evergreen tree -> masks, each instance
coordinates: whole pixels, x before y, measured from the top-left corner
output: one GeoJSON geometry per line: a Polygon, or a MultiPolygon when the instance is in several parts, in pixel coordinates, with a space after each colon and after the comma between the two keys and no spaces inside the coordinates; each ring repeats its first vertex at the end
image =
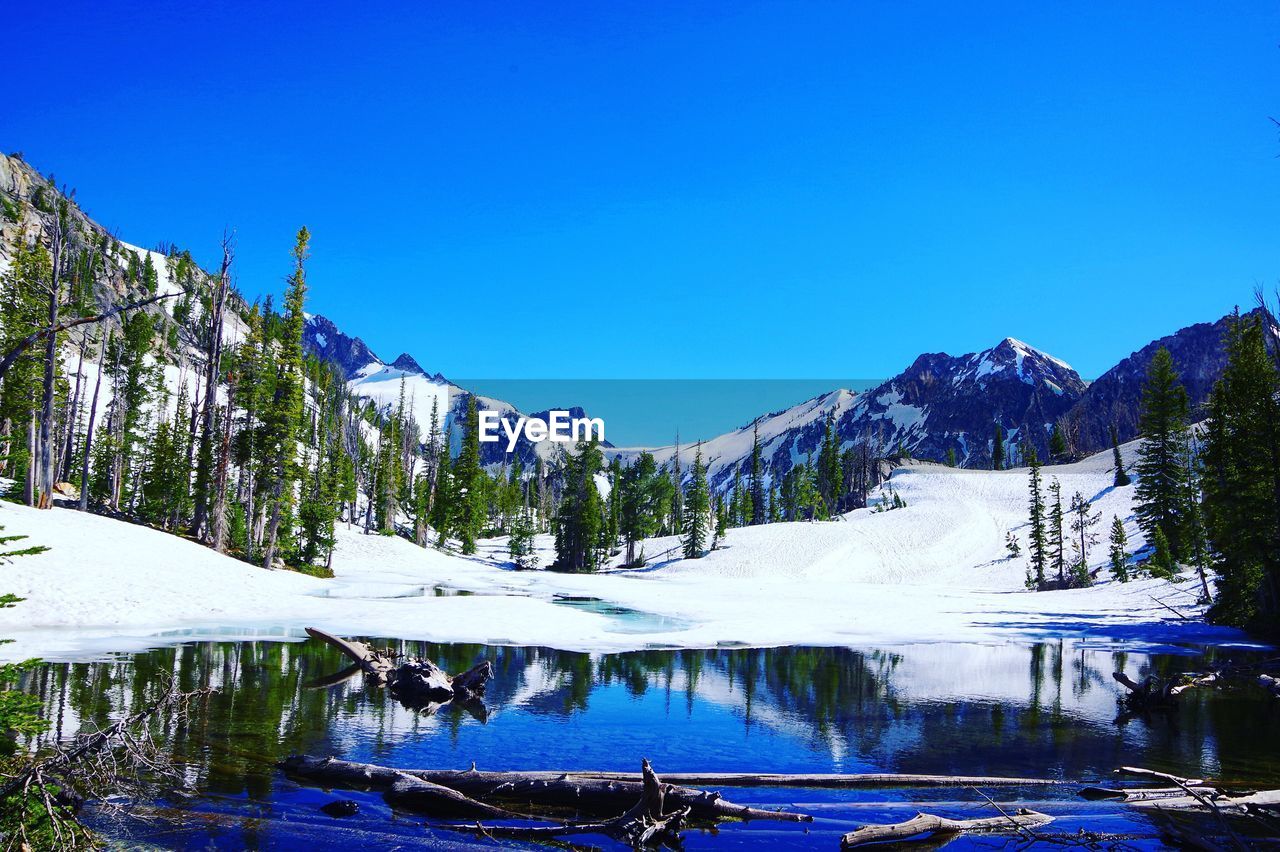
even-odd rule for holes
{"type": "Polygon", "coordinates": [[[1088,562],[1089,549],[1096,544],[1097,535],[1092,531],[1101,518],[1101,514],[1093,514],[1091,502],[1084,497],[1082,493],[1077,491],[1073,496],[1070,504],[1072,540],[1072,545],[1076,557],[1072,565],[1071,586],[1076,587],[1084,587],[1091,584],[1088,562]]]}
{"type": "Polygon", "coordinates": [[[509,553],[518,568],[525,569],[532,569],[537,567],[537,558],[534,554],[534,546],[535,526],[533,521],[531,509],[526,505],[519,508],[513,521],[508,547],[509,553]]]}
{"type": "Polygon", "coordinates": [[[701,558],[706,553],[706,538],[711,519],[710,495],[699,441],[695,454],[695,459],[689,484],[685,492],[682,537],[683,551],[685,558],[701,558]]]}
{"type": "Polygon", "coordinates": [[[1056,461],[1060,461],[1066,458],[1068,451],[1066,439],[1059,423],[1055,422],[1052,427],[1049,442],[1049,451],[1051,460],[1056,461]]]}
{"type": "Polygon", "coordinates": [[[603,460],[597,441],[579,442],[576,453],[567,455],[564,460],[564,484],[561,502],[553,522],[556,556],[552,569],[574,573],[595,571],[602,559],[601,534],[605,526],[605,509],[595,478],[602,468],[603,460]]]}
{"type": "Polygon", "coordinates": [[[1185,498],[1187,478],[1185,447],[1189,398],[1174,369],[1171,354],[1162,346],[1152,360],[1143,391],[1139,424],[1143,439],[1134,468],[1138,478],[1135,493],[1135,513],[1150,541],[1158,528],[1168,541],[1172,560],[1180,558],[1185,516],[1185,498]]]}
{"type": "Polygon", "coordinates": [[[636,554],[636,546],[642,540],[655,534],[660,524],[661,484],[666,480],[660,476],[653,456],[647,452],[641,452],[634,462],[624,470],[621,479],[620,534],[626,544],[626,565],[633,568],[642,562],[644,556],[636,554]]]}
{"type": "Polygon", "coordinates": [[[838,513],[840,506],[840,487],[842,480],[840,461],[840,442],[835,430],[835,419],[834,412],[829,412],[826,417],[824,433],[819,451],[816,475],[816,487],[823,506],[823,515],[829,517],[838,513]]]}
{"type": "Polygon", "coordinates": [[[457,511],[455,504],[455,492],[451,458],[447,438],[439,454],[431,513],[431,522],[438,534],[436,547],[444,547],[452,530],[456,527],[457,511]]]}
{"type": "MultiPolygon", "coordinates": [[[[0,461],[0,472],[22,484],[24,502],[35,503],[35,461],[32,457],[36,420],[40,405],[41,361],[39,354],[31,346],[13,362],[0,385],[0,427],[3,431],[4,456],[0,461]]],[[[38,243],[29,247],[23,239],[15,240],[11,264],[0,283],[0,342],[6,352],[43,325],[40,303],[37,296],[52,273],[49,253],[38,243]]]]}
{"type": "Polygon", "coordinates": [[[949,447],[947,453],[947,459],[946,463],[948,467],[956,468],[958,463],[956,451],[954,447],[949,447]]]}
{"type": "Polygon", "coordinates": [[[753,425],[753,444],[751,458],[751,476],[750,485],[751,515],[749,523],[753,525],[759,525],[765,523],[767,518],[766,505],[766,491],[763,473],[762,449],[760,444],[757,420],[753,425]]]}
{"type": "Polygon", "coordinates": [[[999,422],[994,423],[992,450],[992,462],[993,470],[1000,470],[1004,469],[1005,456],[1004,435],[1002,427],[999,422]]]}
{"type": "Polygon", "coordinates": [[[1048,555],[1044,498],[1042,490],[1041,467],[1033,448],[1028,458],[1029,470],[1029,526],[1030,530],[1028,546],[1030,561],[1027,585],[1031,588],[1042,588],[1045,584],[1048,555]]]}
{"type": "Polygon", "coordinates": [[[483,529],[487,506],[486,487],[487,476],[480,464],[478,410],[474,394],[469,396],[460,452],[455,466],[452,471],[454,479],[454,495],[457,502],[456,527],[457,535],[461,542],[462,554],[472,554],[476,552],[476,541],[483,529]]]}
{"type": "Polygon", "coordinates": [[[1113,423],[1110,427],[1110,434],[1113,451],[1114,473],[1114,487],[1123,487],[1131,484],[1131,479],[1126,471],[1120,449],[1118,437],[1118,431],[1113,423]]]}
{"type": "Polygon", "coordinates": [[[1171,578],[1175,576],[1177,568],[1176,559],[1173,554],[1169,541],[1162,528],[1156,527],[1152,542],[1153,546],[1153,553],[1147,563],[1147,568],[1154,577],[1171,578]]]}
{"type": "Polygon", "coordinates": [[[1127,549],[1128,540],[1124,525],[1119,516],[1114,515],[1110,535],[1109,563],[1113,577],[1120,582],[1127,582],[1129,578],[1127,568],[1130,555],[1127,549]]]}
{"type": "Polygon", "coordinates": [[[1280,374],[1266,347],[1266,331],[1259,316],[1238,318],[1232,323],[1226,343],[1228,364],[1211,395],[1204,458],[1204,519],[1218,574],[1217,595],[1210,615],[1215,621],[1273,632],[1280,626],[1280,399],[1280,374]]]}
{"type": "Polygon", "coordinates": [[[296,444],[303,416],[303,363],[302,340],[305,319],[303,312],[306,292],[305,271],[310,235],[304,226],[298,231],[293,252],[294,264],[285,301],[285,312],[279,335],[279,354],[276,365],[274,395],[263,417],[264,469],[269,485],[266,508],[268,515],[263,565],[269,569],[273,565],[282,528],[291,529],[295,487],[299,477],[296,444]]]}
{"type": "Polygon", "coordinates": [[[1056,572],[1060,586],[1066,586],[1066,572],[1064,514],[1060,483],[1055,476],[1048,487],[1050,497],[1047,517],[1050,569],[1056,572]]]}

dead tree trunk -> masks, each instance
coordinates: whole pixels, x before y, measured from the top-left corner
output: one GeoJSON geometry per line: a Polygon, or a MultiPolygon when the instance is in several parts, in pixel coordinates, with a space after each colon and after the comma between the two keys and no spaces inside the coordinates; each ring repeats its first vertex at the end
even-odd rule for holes
{"type": "MultiPolygon", "coordinates": [[[[621,781],[549,772],[485,772],[474,770],[403,770],[330,758],[296,755],[284,760],[280,766],[291,776],[323,785],[386,789],[401,775],[409,775],[456,790],[471,798],[559,809],[568,809],[587,814],[619,813],[643,794],[643,780],[621,781]]],[[[688,807],[695,818],[712,819],[772,820],[790,822],[805,822],[813,820],[809,815],[747,807],[724,799],[720,793],[664,783],[664,795],[667,803],[680,808],[688,807]]]]}
{"type": "Polygon", "coordinates": [[[463,704],[483,697],[487,682],[492,678],[492,664],[488,661],[483,661],[464,672],[451,677],[428,659],[405,659],[398,661],[389,654],[374,649],[362,642],[342,639],[317,629],[308,627],[306,631],[310,636],[333,646],[355,662],[363,672],[380,685],[387,686],[394,697],[409,706],[421,707],[426,705],[452,702],[463,704]]]}
{"type": "Polygon", "coordinates": [[[195,501],[191,531],[202,542],[209,543],[211,537],[208,513],[212,480],[216,478],[212,470],[214,463],[213,451],[217,390],[220,368],[225,304],[229,287],[229,274],[233,253],[229,236],[225,235],[222,242],[223,257],[221,268],[210,303],[210,311],[207,346],[204,400],[197,456],[198,464],[196,474],[195,501]]]}
{"type": "Polygon", "coordinates": [[[1025,834],[1029,829],[1047,824],[1053,820],[1052,816],[1025,809],[1018,809],[1015,813],[989,818],[957,820],[924,813],[904,822],[892,824],[866,825],[844,835],[841,842],[841,849],[848,849],[868,844],[913,838],[922,835],[954,835],[969,832],[997,832],[1025,834]]]}

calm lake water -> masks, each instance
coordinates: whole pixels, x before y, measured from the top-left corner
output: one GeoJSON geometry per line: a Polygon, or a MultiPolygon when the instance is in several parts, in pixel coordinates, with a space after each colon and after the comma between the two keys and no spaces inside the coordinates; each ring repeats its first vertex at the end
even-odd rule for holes
{"type": "MultiPolygon", "coordinates": [[[[1113,768],[1133,765],[1260,786],[1280,786],[1280,704],[1248,689],[1229,694],[1193,689],[1173,716],[1144,719],[1119,716],[1111,673],[1122,669],[1134,677],[1198,669],[1218,657],[1249,659],[1246,651],[1187,649],[1137,654],[1058,641],[1024,645],[928,644],[889,649],[804,648],[661,651],[592,655],[537,648],[441,645],[375,638],[374,645],[430,658],[452,673],[488,658],[495,666],[484,715],[448,708],[432,716],[409,710],[358,677],[328,688],[310,688],[308,682],[345,668],[344,658],[321,642],[200,642],[86,663],[48,664],[30,674],[26,687],[42,696],[55,725],[45,743],[105,724],[157,694],[171,675],[186,689],[218,689],[185,723],[168,716],[156,730],[184,765],[189,794],[162,793],[121,822],[90,814],[112,836],[166,848],[385,849],[414,846],[474,848],[478,840],[425,826],[422,819],[393,814],[377,794],[305,788],[281,775],[274,763],[290,753],[311,753],[412,768],[561,769],[637,770],[643,756],[659,771],[859,772],[872,771],[1053,777],[1075,782],[1114,783],[1113,768]],[[338,797],[360,802],[359,815],[332,819],[318,809],[338,797]]],[[[741,803],[788,807],[817,815],[812,825],[757,822],[686,831],[687,848],[838,848],[839,835],[863,823],[899,821],[924,808],[954,816],[995,816],[978,791],[727,789],[727,797],[741,803]]],[[[1119,805],[1083,802],[1072,787],[987,790],[998,799],[1065,815],[1047,830],[1074,833],[1079,827],[1134,834],[1133,847],[1159,847],[1153,827],[1119,805]]],[[[955,845],[1000,846],[1000,840],[974,838],[955,845]]]]}

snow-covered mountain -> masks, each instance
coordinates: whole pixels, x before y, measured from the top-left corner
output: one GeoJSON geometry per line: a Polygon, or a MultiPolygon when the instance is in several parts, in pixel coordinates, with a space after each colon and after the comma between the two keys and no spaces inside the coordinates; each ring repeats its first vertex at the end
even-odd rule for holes
{"type": "MultiPolygon", "coordinates": [[[[425,442],[428,436],[432,410],[436,406],[442,430],[447,430],[453,451],[457,452],[463,422],[472,392],[450,381],[438,372],[430,375],[409,353],[403,353],[390,363],[382,361],[360,338],[347,335],[325,316],[307,314],[304,329],[304,349],[311,354],[339,366],[354,394],[369,400],[385,413],[398,407],[402,386],[407,410],[411,411],[419,429],[420,438],[425,442]]],[[[547,459],[568,445],[546,441],[538,443],[529,442],[521,436],[513,454],[506,453],[506,441],[480,444],[481,462],[487,466],[510,464],[517,458],[527,467],[533,465],[537,457],[547,459]]],[[[513,422],[521,416],[546,419],[550,411],[526,413],[506,401],[476,393],[478,410],[498,412],[500,419],[513,422]]],[[[586,417],[584,410],[577,405],[564,408],[571,418],[586,417]]]]}
{"type": "MultiPolygon", "coordinates": [[[[988,350],[956,357],[941,353],[920,355],[905,371],[863,394],[842,388],[764,416],[729,433],[701,443],[713,487],[722,490],[732,486],[733,479],[749,470],[753,431],[758,426],[765,468],[778,477],[819,448],[829,414],[835,417],[835,428],[843,447],[865,446],[874,457],[894,455],[903,450],[917,458],[944,462],[953,450],[961,467],[989,467],[995,423],[1000,424],[1011,447],[1026,439],[1044,455],[1051,427],[1081,398],[1086,386],[1077,373],[1063,361],[1009,337],[988,350]]],[[[661,465],[675,456],[674,446],[650,450],[661,465]]],[[[687,469],[693,458],[692,446],[681,447],[681,465],[687,469]]],[[[639,449],[618,450],[626,459],[639,453],[639,449]]]]}
{"type": "MultiPolygon", "coordinates": [[[[1090,452],[1105,448],[1110,442],[1109,429],[1114,423],[1122,442],[1137,437],[1141,394],[1147,371],[1156,352],[1162,347],[1167,348],[1188,394],[1194,421],[1204,417],[1203,405],[1227,364],[1226,335],[1234,316],[1227,315],[1212,323],[1198,323],[1151,342],[1119,362],[1091,384],[1066,418],[1070,435],[1080,452],[1090,452]]],[[[1273,352],[1280,344],[1280,330],[1273,327],[1267,339],[1273,352]]],[[[1261,315],[1261,309],[1255,309],[1245,316],[1254,317],[1261,315]]]]}

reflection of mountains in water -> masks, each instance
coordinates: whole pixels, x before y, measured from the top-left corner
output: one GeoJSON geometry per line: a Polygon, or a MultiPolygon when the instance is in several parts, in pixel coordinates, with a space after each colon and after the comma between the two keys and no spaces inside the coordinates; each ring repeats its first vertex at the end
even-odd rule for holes
{"type": "MultiPolygon", "coordinates": [[[[1062,642],[990,646],[939,644],[908,646],[890,651],[797,647],[766,649],[654,650],[620,654],[583,654],[544,649],[371,640],[409,656],[428,656],[447,671],[461,671],[485,657],[496,667],[484,702],[492,712],[486,722],[448,707],[435,716],[410,711],[358,678],[324,689],[307,689],[308,680],[343,669],[347,661],[320,643],[196,643],[107,662],[47,665],[28,674],[27,687],[42,696],[57,727],[46,737],[71,736],[82,726],[102,725],[155,696],[171,672],[184,690],[207,685],[220,690],[200,713],[199,738],[185,734],[173,743],[209,783],[242,790],[271,783],[271,762],[293,752],[394,754],[398,749],[467,738],[462,760],[493,760],[485,751],[499,736],[518,749],[523,735],[540,736],[566,728],[595,741],[582,746],[582,760],[617,763],[610,741],[657,725],[669,738],[688,738],[683,750],[705,764],[677,768],[784,770],[783,759],[815,768],[1013,774],[1059,773],[1072,779],[1101,773],[1148,756],[1153,765],[1257,775],[1256,755],[1277,753],[1280,739],[1251,717],[1266,708],[1206,695],[1191,695],[1173,722],[1116,726],[1115,690],[1109,673],[1121,668],[1135,677],[1201,665],[1192,657],[1129,655],[1062,642]],[[733,767],[716,765],[717,754],[698,754],[698,741],[710,731],[727,741],[746,739],[733,767]],[[1259,737],[1277,739],[1264,749],[1259,737]]],[[[164,722],[172,738],[182,728],[172,719],[164,722]]]]}

